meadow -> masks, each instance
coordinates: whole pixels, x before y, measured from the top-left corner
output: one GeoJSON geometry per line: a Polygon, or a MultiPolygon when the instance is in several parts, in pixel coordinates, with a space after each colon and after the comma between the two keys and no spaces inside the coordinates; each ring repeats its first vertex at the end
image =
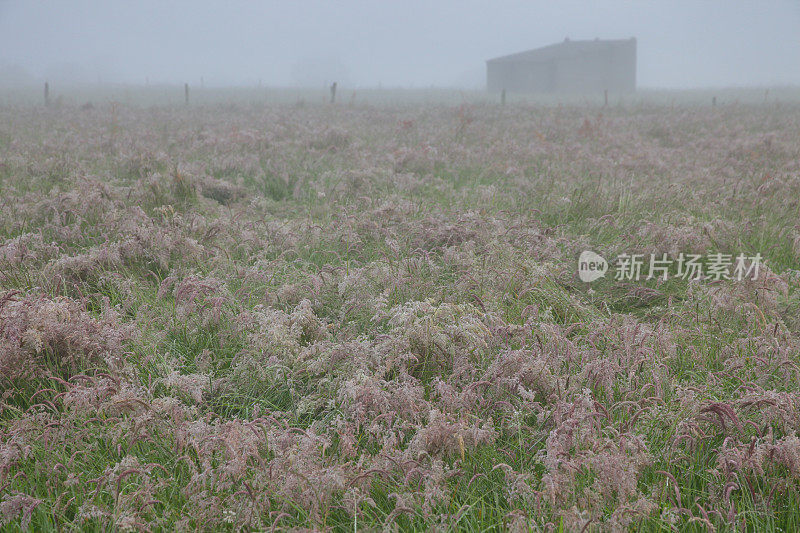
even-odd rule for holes
{"type": "Polygon", "coordinates": [[[445,102],[285,101],[136,105],[122,101],[54,102],[49,106],[8,102],[0,107],[0,526],[4,530],[232,531],[236,530],[795,531],[800,522],[800,103],[760,99],[687,102],[666,97],[617,103],[445,102]],[[591,284],[578,279],[578,255],[588,249],[611,260],[623,254],[763,256],[758,279],[682,278],[673,265],[667,278],[616,279],[613,271],[591,284]]]}

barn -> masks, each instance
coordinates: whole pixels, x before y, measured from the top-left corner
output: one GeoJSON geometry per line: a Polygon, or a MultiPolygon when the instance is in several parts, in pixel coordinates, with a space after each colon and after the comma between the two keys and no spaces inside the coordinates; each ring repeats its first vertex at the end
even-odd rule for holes
{"type": "Polygon", "coordinates": [[[491,92],[542,93],[595,93],[607,90],[611,93],[623,93],[636,91],[636,39],[606,40],[571,40],[567,38],[563,42],[535,49],[487,60],[487,89],[491,92]]]}

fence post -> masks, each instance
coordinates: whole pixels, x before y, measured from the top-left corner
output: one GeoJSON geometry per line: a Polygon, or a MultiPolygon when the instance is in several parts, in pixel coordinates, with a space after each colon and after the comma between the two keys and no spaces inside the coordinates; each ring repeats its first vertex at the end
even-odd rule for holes
{"type": "Polygon", "coordinates": [[[49,83],[46,81],[44,85],[44,102],[46,107],[49,106],[49,100],[50,102],[49,93],[49,83]]]}
{"type": "Polygon", "coordinates": [[[336,94],[337,86],[337,82],[334,81],[330,87],[330,102],[331,104],[335,103],[336,94]]]}
{"type": "Polygon", "coordinates": [[[505,106],[506,102],[506,90],[504,87],[501,92],[501,105],[505,106]]]}
{"type": "Polygon", "coordinates": [[[608,105],[608,89],[605,89],[604,92],[604,107],[607,107],[608,105]]]}
{"type": "Polygon", "coordinates": [[[189,106],[189,84],[187,83],[184,84],[185,101],[185,105],[189,106]]]}

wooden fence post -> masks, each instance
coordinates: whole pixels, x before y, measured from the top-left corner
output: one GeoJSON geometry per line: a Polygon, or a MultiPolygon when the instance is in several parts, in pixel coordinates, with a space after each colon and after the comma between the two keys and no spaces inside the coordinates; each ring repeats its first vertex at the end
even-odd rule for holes
{"type": "Polygon", "coordinates": [[[337,86],[337,82],[334,81],[330,87],[330,102],[331,104],[335,103],[336,94],[337,86]]]}
{"type": "Polygon", "coordinates": [[[189,106],[189,84],[187,83],[186,82],[184,86],[185,100],[185,105],[189,106]]]}
{"type": "Polygon", "coordinates": [[[49,83],[46,81],[44,85],[44,97],[45,107],[49,106],[50,99],[49,96],[49,83]]]}

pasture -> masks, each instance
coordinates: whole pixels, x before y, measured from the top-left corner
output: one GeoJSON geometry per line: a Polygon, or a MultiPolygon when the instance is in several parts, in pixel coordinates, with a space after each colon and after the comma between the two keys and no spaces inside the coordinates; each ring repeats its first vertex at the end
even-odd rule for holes
{"type": "Polygon", "coordinates": [[[153,91],[140,102],[76,97],[41,106],[8,98],[0,108],[0,519],[3,530],[425,530],[610,531],[727,530],[790,531],[800,528],[800,106],[794,98],[723,95],[713,108],[709,97],[664,94],[601,105],[596,101],[534,102],[511,98],[506,106],[477,97],[351,97],[343,88],[334,106],[317,97],[213,99],[196,90],[187,107],[179,90],[169,106],[153,91]],[[646,277],[650,256],[677,258],[681,254],[763,257],[757,279],[687,278],[672,263],[664,277],[646,277]],[[578,256],[588,249],[612,262],[606,276],[587,284],[578,278],[578,256]],[[642,277],[615,277],[613,257],[642,254],[642,277]]]}

